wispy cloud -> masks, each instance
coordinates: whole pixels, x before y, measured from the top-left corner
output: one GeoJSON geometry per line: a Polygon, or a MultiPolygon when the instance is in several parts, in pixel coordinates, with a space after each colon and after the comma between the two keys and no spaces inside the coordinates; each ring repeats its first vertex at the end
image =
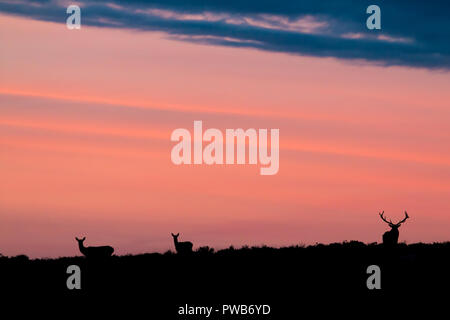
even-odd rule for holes
{"type": "MultiPolygon", "coordinates": [[[[357,59],[384,66],[396,65],[448,70],[450,66],[450,21],[447,14],[450,8],[450,2],[437,0],[431,3],[417,0],[403,1],[376,1],[382,11],[382,30],[372,31],[366,29],[365,23],[367,16],[365,9],[373,2],[344,0],[338,2],[329,0],[319,1],[288,1],[214,0],[209,1],[199,0],[132,0],[128,1],[108,0],[78,1],[82,9],[82,24],[92,26],[166,32],[172,39],[214,45],[251,48],[269,51],[320,57],[333,57],[341,59],[357,59]]],[[[4,13],[25,16],[33,19],[64,23],[66,18],[65,7],[67,2],[56,0],[33,1],[1,1],[0,11],[4,13]]]]}

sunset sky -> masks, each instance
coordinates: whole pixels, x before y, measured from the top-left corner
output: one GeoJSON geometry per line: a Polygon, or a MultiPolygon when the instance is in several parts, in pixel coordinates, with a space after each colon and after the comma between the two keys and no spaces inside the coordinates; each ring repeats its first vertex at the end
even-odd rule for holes
{"type": "Polygon", "coordinates": [[[344,0],[340,6],[309,7],[299,0],[298,7],[287,1],[217,1],[209,6],[196,1],[126,1],[68,1],[50,0],[46,1],[0,1],[0,252],[4,255],[28,254],[31,258],[79,255],[75,236],[87,236],[86,245],[112,245],[118,254],[173,250],[171,231],[199,246],[283,245],[325,243],[352,240],[380,243],[382,233],[389,229],[377,214],[382,210],[393,220],[401,219],[406,209],[411,217],[400,229],[400,241],[413,242],[449,241],[450,235],[450,55],[448,10],[420,6],[419,1],[399,2],[400,9],[381,0],[382,30],[370,31],[365,26],[367,1],[355,6],[344,0]],[[204,128],[257,128],[280,128],[280,167],[277,175],[260,176],[259,165],[173,165],[170,156],[174,142],[169,140],[173,130],[184,127],[192,132],[194,120],[202,120],[204,128]],[[67,5],[78,2],[82,10],[80,30],[69,30],[65,25],[67,5]],[[413,24],[404,26],[405,20],[419,12],[424,14],[413,24]],[[399,11],[404,15],[393,21],[399,11]]]}

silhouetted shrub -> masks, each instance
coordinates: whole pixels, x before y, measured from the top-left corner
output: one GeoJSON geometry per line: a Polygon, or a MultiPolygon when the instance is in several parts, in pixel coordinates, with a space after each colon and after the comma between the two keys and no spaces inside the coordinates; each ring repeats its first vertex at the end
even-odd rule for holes
{"type": "Polygon", "coordinates": [[[196,252],[199,254],[204,255],[210,255],[214,254],[214,248],[210,248],[209,246],[202,246],[204,247],[199,247],[196,252]]]}
{"type": "Polygon", "coordinates": [[[29,257],[23,254],[22,255],[18,255],[10,258],[12,261],[21,263],[22,262],[27,262],[29,261],[29,257]]]}

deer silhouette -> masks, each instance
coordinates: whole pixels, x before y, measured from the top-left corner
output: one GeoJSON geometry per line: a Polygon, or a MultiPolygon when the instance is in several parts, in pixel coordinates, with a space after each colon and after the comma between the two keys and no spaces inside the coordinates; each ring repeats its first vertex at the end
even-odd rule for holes
{"type": "Polygon", "coordinates": [[[110,246],[95,246],[85,247],[84,244],[86,237],[79,239],[77,237],[75,238],[78,242],[79,249],[82,254],[88,258],[102,258],[109,257],[113,254],[114,250],[114,248],[110,246]]]}
{"type": "Polygon", "coordinates": [[[193,246],[192,242],[180,242],[178,241],[179,233],[175,235],[176,234],[171,233],[172,237],[173,237],[176,250],[178,254],[185,254],[192,253],[192,250],[193,246]]]}
{"type": "Polygon", "coordinates": [[[397,244],[399,236],[399,232],[398,228],[402,225],[401,224],[405,222],[409,217],[406,211],[405,210],[405,215],[404,219],[403,219],[397,223],[393,223],[390,219],[388,222],[384,216],[384,210],[383,212],[379,214],[382,220],[388,224],[391,229],[391,230],[384,233],[383,236],[383,244],[389,246],[393,246],[397,244]]]}

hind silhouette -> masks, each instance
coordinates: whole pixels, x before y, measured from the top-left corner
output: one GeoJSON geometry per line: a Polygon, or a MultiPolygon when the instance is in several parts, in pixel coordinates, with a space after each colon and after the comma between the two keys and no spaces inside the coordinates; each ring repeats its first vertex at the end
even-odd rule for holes
{"type": "Polygon", "coordinates": [[[379,214],[382,220],[388,224],[391,229],[391,230],[384,233],[383,236],[383,244],[387,246],[393,246],[397,245],[399,236],[399,232],[398,228],[402,225],[401,224],[405,222],[409,217],[406,211],[405,212],[405,218],[397,223],[393,223],[391,220],[387,221],[384,216],[384,210],[383,212],[379,214]]]}
{"type": "Polygon", "coordinates": [[[171,233],[172,237],[173,237],[176,250],[178,254],[185,254],[192,253],[192,250],[193,246],[192,242],[186,241],[188,242],[180,242],[178,241],[179,233],[175,235],[176,234],[171,233]]]}
{"type": "Polygon", "coordinates": [[[109,257],[113,254],[114,250],[114,248],[110,246],[95,246],[85,247],[84,244],[86,237],[79,239],[77,237],[75,238],[78,242],[79,249],[82,254],[88,258],[102,258],[109,257]]]}

